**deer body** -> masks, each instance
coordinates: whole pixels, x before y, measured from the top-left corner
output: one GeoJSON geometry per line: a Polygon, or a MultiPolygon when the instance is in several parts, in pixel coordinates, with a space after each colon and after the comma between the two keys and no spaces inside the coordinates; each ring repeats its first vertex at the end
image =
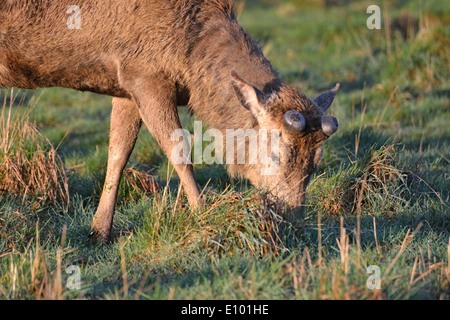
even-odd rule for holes
{"type": "MultiPolygon", "coordinates": [[[[335,89],[319,97],[314,101],[284,84],[249,35],[238,25],[231,0],[152,0],[107,1],[93,0],[54,0],[26,1],[6,0],[0,2],[0,87],[16,87],[30,89],[45,87],[63,87],[113,96],[108,164],[104,190],[93,222],[91,235],[105,241],[109,239],[120,177],[134,146],[137,134],[143,122],[169,157],[176,143],[170,139],[172,133],[181,127],[177,111],[177,105],[187,105],[196,115],[210,126],[220,130],[260,128],[279,130],[281,143],[279,158],[280,170],[274,177],[260,177],[257,165],[229,165],[230,172],[248,178],[257,186],[268,187],[293,206],[301,206],[304,202],[306,188],[310,175],[320,161],[323,141],[337,129],[337,124],[322,115],[334,99],[335,89]],[[70,28],[67,23],[69,17],[68,8],[75,5],[80,9],[80,28],[70,28]]],[[[174,164],[192,207],[196,207],[201,203],[199,189],[195,181],[191,163],[174,164]]]]}

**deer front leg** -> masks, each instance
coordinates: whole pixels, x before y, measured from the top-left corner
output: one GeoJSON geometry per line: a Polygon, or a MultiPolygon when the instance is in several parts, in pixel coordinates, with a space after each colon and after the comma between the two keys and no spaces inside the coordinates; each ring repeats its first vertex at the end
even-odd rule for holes
{"type": "Polygon", "coordinates": [[[137,106],[132,100],[124,98],[114,98],[112,104],[109,148],[107,170],[103,190],[97,211],[94,217],[89,237],[102,242],[109,242],[115,206],[120,180],[124,169],[134,148],[138,133],[141,127],[142,121],[137,106]]]}
{"type": "Polygon", "coordinates": [[[132,76],[128,77],[123,73],[121,79],[124,87],[131,93],[139,108],[140,115],[143,121],[152,135],[158,142],[176,170],[188,198],[190,204],[193,209],[201,206],[200,191],[194,177],[193,168],[192,164],[185,161],[181,163],[172,159],[172,151],[181,141],[172,141],[172,134],[177,130],[181,129],[177,106],[176,89],[175,83],[165,78],[165,75],[156,74],[150,77],[144,77],[136,78],[132,76]]]}

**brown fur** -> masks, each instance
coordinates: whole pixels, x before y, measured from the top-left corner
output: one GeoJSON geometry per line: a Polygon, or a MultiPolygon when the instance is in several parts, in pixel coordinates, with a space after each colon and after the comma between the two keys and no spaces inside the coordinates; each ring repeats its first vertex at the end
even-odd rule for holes
{"type": "MultiPolygon", "coordinates": [[[[258,165],[229,165],[229,172],[248,178],[256,185],[269,188],[293,206],[304,204],[305,191],[310,175],[321,160],[321,145],[327,137],[320,129],[320,122],[323,112],[312,100],[284,84],[255,43],[237,22],[231,0],[127,0],[102,1],[98,0],[2,0],[0,6],[0,86],[34,89],[41,87],[64,87],[114,96],[111,124],[108,170],[103,194],[93,224],[93,233],[103,241],[109,238],[120,176],[134,146],[135,138],[143,121],[168,155],[176,142],[170,142],[170,134],[180,127],[176,106],[186,105],[209,126],[220,129],[276,128],[281,130],[282,140],[279,173],[274,177],[260,177],[258,165]],[[267,96],[267,107],[258,117],[244,108],[236,97],[230,76],[232,69],[267,96]],[[283,114],[289,110],[299,110],[309,123],[306,131],[298,135],[292,135],[283,130],[283,114]],[[77,5],[81,8],[82,28],[70,30],[65,24],[70,15],[66,12],[69,5],[77,5]]],[[[190,202],[195,208],[199,203],[199,190],[195,182],[191,165],[175,165],[190,202]]]]}

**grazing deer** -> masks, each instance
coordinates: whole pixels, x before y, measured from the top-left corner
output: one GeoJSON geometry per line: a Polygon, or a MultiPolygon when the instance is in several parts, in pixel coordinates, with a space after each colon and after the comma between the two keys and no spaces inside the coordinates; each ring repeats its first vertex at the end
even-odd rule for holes
{"type": "MultiPolygon", "coordinates": [[[[90,236],[105,242],[109,240],[120,178],[134,146],[143,122],[169,157],[179,141],[173,141],[170,134],[181,128],[177,107],[186,105],[199,118],[210,126],[224,132],[231,129],[276,131],[279,144],[278,152],[270,154],[271,160],[279,165],[272,175],[261,175],[262,164],[227,164],[230,174],[247,178],[256,186],[269,189],[271,193],[294,208],[304,205],[306,188],[314,171],[322,159],[322,145],[338,128],[337,119],[324,115],[334,99],[338,86],[313,100],[283,82],[256,44],[238,23],[232,0],[109,0],[1,0],[0,5],[0,87],[16,87],[30,89],[45,87],[63,87],[113,96],[112,106],[108,166],[103,192],[92,225],[90,236]]],[[[195,208],[201,205],[200,193],[194,177],[192,163],[176,163],[172,162],[187,195],[190,205],[195,208]]]]}

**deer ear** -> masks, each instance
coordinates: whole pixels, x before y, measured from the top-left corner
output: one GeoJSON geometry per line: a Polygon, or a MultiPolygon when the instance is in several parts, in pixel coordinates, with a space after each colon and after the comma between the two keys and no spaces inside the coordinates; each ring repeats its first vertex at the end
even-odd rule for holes
{"type": "Polygon", "coordinates": [[[232,85],[239,101],[243,107],[252,112],[255,117],[261,112],[265,110],[264,95],[260,90],[243,80],[235,71],[231,72],[232,81],[232,85]]]}
{"type": "Polygon", "coordinates": [[[316,98],[314,100],[322,111],[325,112],[329,109],[332,103],[333,102],[337,92],[339,90],[340,84],[338,83],[333,89],[324,93],[320,95],[316,98]]]}

